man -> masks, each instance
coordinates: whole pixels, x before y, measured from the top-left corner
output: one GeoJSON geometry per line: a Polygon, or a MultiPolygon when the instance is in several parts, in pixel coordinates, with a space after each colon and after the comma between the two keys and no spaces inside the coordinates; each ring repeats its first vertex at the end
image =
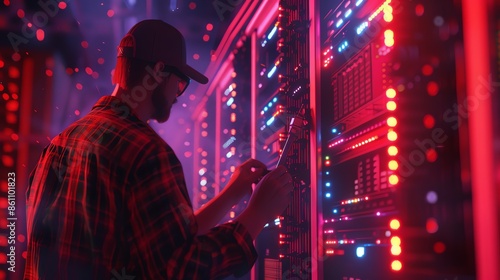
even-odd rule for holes
{"type": "Polygon", "coordinates": [[[252,242],[266,223],[281,213],[287,205],[292,186],[291,177],[282,166],[267,173],[264,163],[250,159],[237,168],[225,188],[211,201],[194,213],[188,195],[181,165],[170,146],[152,130],[146,122],[152,118],[164,123],[169,117],[171,107],[185,90],[191,79],[201,83],[209,82],[205,76],[186,64],[185,43],[181,32],[161,20],[145,20],[135,25],[122,40],[118,49],[118,59],[113,79],[116,86],[112,96],[101,97],[88,115],[73,124],[53,139],[43,152],[37,165],[31,175],[27,195],[28,249],[25,279],[219,279],[232,274],[237,276],[246,273],[255,262],[256,252],[252,242]],[[216,226],[217,222],[245,195],[252,192],[253,182],[258,182],[246,209],[232,222],[216,226]]]}

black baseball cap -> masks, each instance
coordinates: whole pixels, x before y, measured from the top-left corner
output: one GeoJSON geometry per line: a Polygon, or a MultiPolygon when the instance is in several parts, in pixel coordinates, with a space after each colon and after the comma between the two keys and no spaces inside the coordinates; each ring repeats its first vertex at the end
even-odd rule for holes
{"type": "Polygon", "coordinates": [[[134,58],[146,61],[153,62],[161,61],[167,65],[175,68],[180,72],[192,79],[202,84],[209,82],[207,77],[186,63],[186,46],[184,37],[175,27],[161,20],[153,19],[149,19],[138,22],[134,25],[122,39],[118,48],[118,57],[125,57],[134,58]]]}

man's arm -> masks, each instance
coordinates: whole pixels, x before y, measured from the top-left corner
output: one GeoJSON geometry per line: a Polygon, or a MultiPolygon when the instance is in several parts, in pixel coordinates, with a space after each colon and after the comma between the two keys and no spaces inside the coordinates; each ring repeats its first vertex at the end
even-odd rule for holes
{"type": "MultiPolygon", "coordinates": [[[[236,222],[224,224],[213,228],[203,235],[198,234],[194,213],[184,193],[183,177],[180,164],[170,151],[143,153],[152,155],[140,161],[132,176],[130,188],[128,189],[127,202],[131,232],[129,242],[137,265],[147,279],[220,279],[231,274],[241,275],[248,271],[256,260],[256,252],[250,235],[244,225],[236,222]]],[[[201,215],[208,215],[212,206],[215,210],[218,204],[225,205],[230,205],[231,199],[226,200],[222,194],[222,200],[207,208],[207,212],[201,215]]]]}
{"type": "Polygon", "coordinates": [[[252,184],[260,178],[266,169],[266,166],[262,163],[254,159],[249,159],[239,166],[237,168],[225,188],[215,197],[206,204],[196,211],[195,215],[198,226],[198,234],[202,234],[206,233],[222,219],[234,205],[238,203],[246,194],[250,194],[252,191],[252,184]]]}
{"type": "Polygon", "coordinates": [[[207,233],[208,231],[218,223],[219,223],[224,216],[232,207],[234,205],[238,203],[240,199],[234,192],[231,192],[230,185],[228,185],[215,197],[195,212],[196,219],[198,226],[198,233],[199,235],[207,233]]]}

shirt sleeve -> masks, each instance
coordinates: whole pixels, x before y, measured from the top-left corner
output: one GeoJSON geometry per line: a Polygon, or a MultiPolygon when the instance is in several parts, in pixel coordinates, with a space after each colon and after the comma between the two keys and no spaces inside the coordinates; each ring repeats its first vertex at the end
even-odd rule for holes
{"type": "Polygon", "coordinates": [[[210,230],[207,234],[197,236],[197,226],[193,210],[188,197],[181,165],[173,152],[167,150],[152,155],[139,165],[135,172],[135,182],[129,186],[127,201],[128,205],[131,230],[130,243],[133,256],[137,256],[136,269],[141,271],[141,275],[147,275],[153,279],[219,279],[233,274],[237,276],[244,275],[253,265],[257,256],[252,240],[246,228],[241,223],[231,223],[223,224],[210,230]]]}

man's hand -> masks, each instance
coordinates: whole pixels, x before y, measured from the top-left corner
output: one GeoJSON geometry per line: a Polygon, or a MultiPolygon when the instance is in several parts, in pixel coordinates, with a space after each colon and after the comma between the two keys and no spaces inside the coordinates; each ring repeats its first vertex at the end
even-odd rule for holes
{"type": "Polygon", "coordinates": [[[236,168],[224,190],[228,192],[238,201],[246,195],[252,193],[252,184],[256,183],[260,180],[267,170],[266,166],[261,162],[255,159],[249,159],[236,168]]]}
{"type": "Polygon", "coordinates": [[[291,198],[290,195],[293,188],[292,178],[285,167],[280,166],[265,175],[257,185],[254,192],[251,197],[247,207],[236,220],[240,222],[246,227],[253,239],[255,239],[266,223],[271,221],[283,212],[290,202],[291,198]]]}

